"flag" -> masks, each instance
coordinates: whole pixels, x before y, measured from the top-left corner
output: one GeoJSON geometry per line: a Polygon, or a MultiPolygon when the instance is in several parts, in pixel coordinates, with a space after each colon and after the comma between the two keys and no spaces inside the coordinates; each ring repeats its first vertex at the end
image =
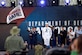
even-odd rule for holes
{"type": "Polygon", "coordinates": [[[20,5],[19,5],[12,10],[10,12],[7,17],[7,23],[8,25],[11,21],[22,18],[25,18],[23,11],[20,5]]]}

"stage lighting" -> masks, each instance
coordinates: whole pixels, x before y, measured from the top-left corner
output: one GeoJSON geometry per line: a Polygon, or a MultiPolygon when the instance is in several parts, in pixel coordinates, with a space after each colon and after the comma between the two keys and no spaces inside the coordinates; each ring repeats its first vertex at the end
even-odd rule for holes
{"type": "Polygon", "coordinates": [[[42,0],[40,2],[39,0],[39,5],[42,7],[46,6],[45,2],[46,1],[42,0]]]}
{"type": "Polygon", "coordinates": [[[59,0],[52,0],[51,3],[52,6],[58,6],[59,4],[59,0]]]}
{"type": "Polygon", "coordinates": [[[81,6],[81,0],[77,0],[78,5],[81,6]]]}
{"type": "Polygon", "coordinates": [[[19,5],[23,6],[23,1],[21,1],[20,0],[19,5]]]}
{"type": "Polygon", "coordinates": [[[15,1],[11,1],[11,7],[15,7],[15,1]]]}
{"type": "Polygon", "coordinates": [[[68,5],[69,5],[70,1],[71,0],[65,0],[65,4],[68,5]]]}
{"type": "Polygon", "coordinates": [[[52,2],[55,3],[55,1],[52,2]]]}
{"type": "Polygon", "coordinates": [[[31,0],[29,3],[30,4],[32,4],[31,0]]]}
{"type": "Polygon", "coordinates": [[[21,5],[24,3],[21,1],[18,3],[21,5]]]}
{"type": "Polygon", "coordinates": [[[2,0],[1,5],[4,6],[5,4],[4,0],[3,2],[2,0]]]}
{"type": "Polygon", "coordinates": [[[40,1],[41,4],[45,4],[45,1],[43,0],[40,1]]]}
{"type": "Polygon", "coordinates": [[[29,6],[33,6],[33,2],[31,1],[29,1],[29,6]]]}

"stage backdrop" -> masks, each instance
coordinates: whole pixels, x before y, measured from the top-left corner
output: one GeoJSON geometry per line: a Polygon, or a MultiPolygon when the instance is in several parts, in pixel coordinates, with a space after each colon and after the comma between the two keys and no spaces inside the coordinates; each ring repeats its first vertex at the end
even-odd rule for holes
{"type": "MultiPolygon", "coordinates": [[[[51,25],[52,25],[57,27],[60,33],[60,28],[61,26],[65,26],[67,30],[71,25],[75,30],[75,27],[80,25],[81,27],[82,25],[82,7],[80,6],[81,7],[75,6],[57,6],[55,7],[23,7],[23,11],[24,11],[25,18],[19,19],[20,20],[15,20],[14,23],[18,23],[17,24],[21,30],[20,34],[24,39],[24,40],[29,42],[28,34],[27,29],[29,29],[34,26],[39,28],[37,28],[39,31],[43,28],[40,28],[44,26],[47,21],[51,27],[51,25]]],[[[0,42],[0,50],[3,50],[4,48],[4,43],[7,36],[9,35],[9,31],[11,31],[8,29],[12,27],[10,26],[13,24],[8,24],[11,25],[7,27],[10,27],[8,28],[5,27],[7,26],[6,23],[6,18],[8,14],[13,8],[6,8],[2,7],[4,8],[0,8],[0,14],[1,12],[0,17],[0,22],[3,26],[4,24],[3,29],[1,28],[0,37],[0,40],[4,40],[0,42]]],[[[1,27],[1,25],[0,26],[1,27]]]]}
{"type": "Polygon", "coordinates": [[[61,7],[37,7],[23,8],[26,18],[24,19],[22,20],[24,21],[18,20],[18,22],[17,23],[21,29],[21,37],[22,35],[25,41],[26,39],[29,43],[28,38],[28,34],[27,29],[31,29],[29,28],[36,26],[34,27],[39,27],[37,29],[41,30],[43,28],[40,28],[44,26],[47,21],[51,27],[52,24],[52,26],[56,26],[58,28],[59,32],[58,33],[60,32],[60,28],[61,26],[65,26],[67,30],[69,26],[70,28],[70,26],[74,28],[74,30],[76,26],[82,26],[82,7],[74,6],[67,6],[63,7],[59,6],[61,7]]]}

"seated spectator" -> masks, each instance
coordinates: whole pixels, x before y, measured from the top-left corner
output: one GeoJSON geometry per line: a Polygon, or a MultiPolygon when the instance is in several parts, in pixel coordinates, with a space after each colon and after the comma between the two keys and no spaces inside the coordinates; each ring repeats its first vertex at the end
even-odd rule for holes
{"type": "MultiPolygon", "coordinates": [[[[10,33],[11,35],[7,37],[6,41],[5,42],[5,47],[7,54],[8,55],[16,55],[14,53],[17,51],[22,51],[22,48],[23,50],[26,46],[26,42],[25,44],[24,41],[22,37],[20,35],[19,37],[20,29],[16,26],[14,26],[10,31],[10,33]]],[[[20,52],[19,54],[21,54],[20,52]]]]}
{"type": "Polygon", "coordinates": [[[78,38],[74,40],[73,44],[71,45],[72,51],[71,50],[71,55],[82,55],[82,35],[81,35],[79,36],[78,37],[78,38]]]}
{"type": "Polygon", "coordinates": [[[74,39],[70,46],[71,48],[71,49],[70,52],[71,50],[71,55],[78,55],[77,48],[78,50],[77,45],[77,40],[79,39],[76,39],[78,38],[74,39]]]}
{"type": "Polygon", "coordinates": [[[46,53],[45,55],[70,55],[70,51],[66,48],[61,48],[57,47],[55,48],[49,49],[46,53]]]}
{"type": "Polygon", "coordinates": [[[79,55],[82,55],[82,36],[81,34],[78,38],[77,45],[79,55]]]}
{"type": "Polygon", "coordinates": [[[37,43],[39,44],[35,45],[35,55],[42,55],[43,47],[41,44],[42,43],[37,43]]]}

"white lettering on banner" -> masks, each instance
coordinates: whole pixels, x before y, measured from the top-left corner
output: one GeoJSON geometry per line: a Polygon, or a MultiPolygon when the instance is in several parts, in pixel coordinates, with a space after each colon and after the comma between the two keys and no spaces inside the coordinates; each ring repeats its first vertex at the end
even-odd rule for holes
{"type": "Polygon", "coordinates": [[[48,21],[49,26],[51,26],[51,21],[48,21]]]}
{"type": "Polygon", "coordinates": [[[61,21],[59,21],[59,26],[61,26],[61,21]]]}
{"type": "Polygon", "coordinates": [[[80,25],[82,25],[82,19],[80,22],[80,25]]]}
{"type": "Polygon", "coordinates": [[[77,28],[78,25],[82,26],[82,20],[76,20],[72,21],[68,20],[62,21],[59,20],[59,21],[28,21],[28,26],[27,27],[29,31],[31,28],[31,27],[36,26],[38,32],[40,35],[42,28],[43,30],[43,26],[44,26],[46,22],[47,22],[51,25],[56,27],[55,28],[59,29],[58,30],[58,35],[60,33],[62,25],[63,26],[65,27],[65,30],[69,31],[69,28],[73,28],[73,31],[76,32],[77,28]],[[71,24],[72,22],[72,26],[71,24]],[[59,26],[57,26],[57,25],[58,25],[59,26]]]}
{"type": "Polygon", "coordinates": [[[54,26],[54,21],[52,21],[52,26],[54,26]]]}
{"type": "Polygon", "coordinates": [[[28,22],[29,26],[31,26],[31,21],[28,22]]]}
{"type": "Polygon", "coordinates": [[[38,23],[38,26],[41,26],[40,20],[38,23]]]}
{"type": "Polygon", "coordinates": [[[75,26],[81,26],[82,24],[82,20],[77,20],[71,21],[69,20],[65,21],[67,20],[63,21],[28,21],[28,25],[29,27],[34,26],[38,27],[38,26],[42,27],[40,26],[45,26],[45,23],[49,23],[49,25],[56,26],[72,26],[70,25],[75,26]]]}
{"type": "Polygon", "coordinates": [[[55,25],[58,26],[58,21],[55,21],[55,25]]]}
{"type": "Polygon", "coordinates": [[[64,21],[64,25],[67,26],[67,21],[64,21]]]}
{"type": "Polygon", "coordinates": [[[47,23],[47,21],[44,22],[47,23]]]}
{"type": "Polygon", "coordinates": [[[44,26],[44,21],[42,21],[42,26],[44,26]]]}
{"type": "Polygon", "coordinates": [[[32,26],[34,26],[34,21],[32,21],[32,26]]]}
{"type": "Polygon", "coordinates": [[[74,20],[74,26],[76,26],[76,20],[74,20]]]}
{"type": "Polygon", "coordinates": [[[11,21],[22,18],[25,18],[23,11],[20,5],[19,5],[12,10],[10,12],[7,17],[7,23],[8,25],[11,21]]]}
{"type": "Polygon", "coordinates": [[[21,16],[22,15],[20,11],[17,12],[9,16],[9,20],[11,20],[16,17],[19,16],[21,16]]]}
{"type": "Polygon", "coordinates": [[[35,21],[35,26],[37,26],[37,21],[35,21]]]}
{"type": "MultiPolygon", "coordinates": [[[[76,32],[77,31],[77,27],[75,27],[69,26],[71,27],[66,27],[68,28],[64,27],[67,31],[68,33],[70,28],[71,28],[75,29],[72,31],[76,32]]],[[[40,34],[41,34],[41,30],[44,28],[42,26],[40,30],[40,27],[36,27],[36,31],[40,34]]],[[[54,28],[58,29],[58,34],[60,34],[61,28],[62,27],[56,27],[54,28]]],[[[31,27],[28,27],[28,30],[31,30],[31,27]]]]}
{"type": "Polygon", "coordinates": [[[68,27],[70,24],[70,20],[68,20],[68,27]]]}
{"type": "Polygon", "coordinates": [[[79,20],[77,20],[77,25],[79,25],[79,20]]]}

